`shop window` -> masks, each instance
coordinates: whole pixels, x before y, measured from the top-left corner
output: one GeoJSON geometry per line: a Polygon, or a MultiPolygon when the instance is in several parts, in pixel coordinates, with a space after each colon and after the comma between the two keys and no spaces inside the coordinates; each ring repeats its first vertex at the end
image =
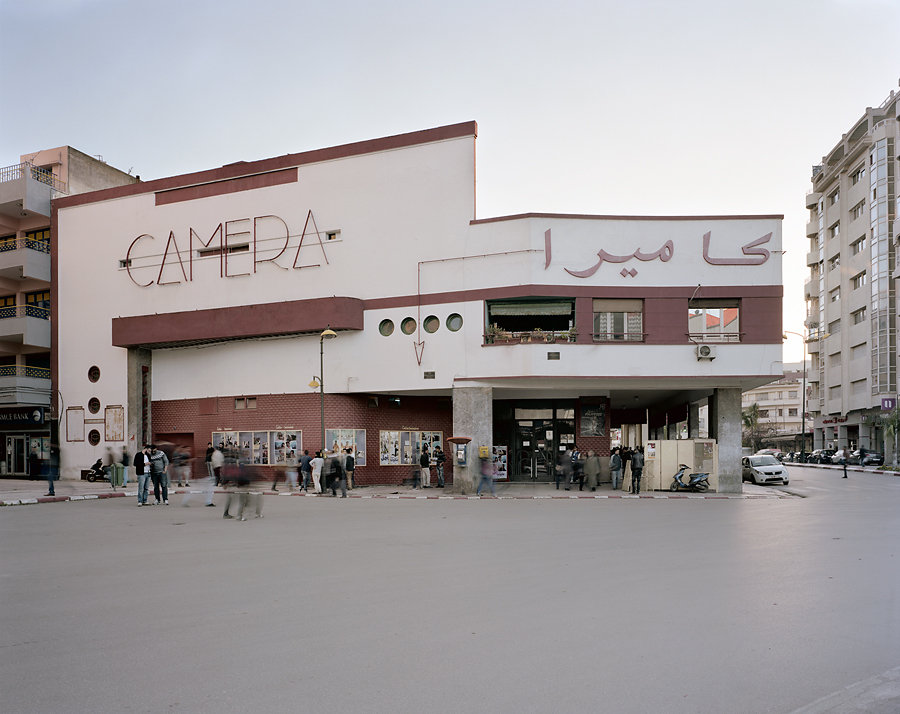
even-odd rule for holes
{"type": "Polygon", "coordinates": [[[440,320],[436,316],[432,315],[425,318],[423,322],[423,327],[427,333],[432,334],[436,332],[439,328],[440,324],[440,320]]]}
{"type": "Polygon", "coordinates": [[[256,431],[243,431],[213,432],[211,440],[214,446],[221,449],[226,458],[233,463],[263,465],[277,465],[293,463],[302,455],[302,432],[290,430],[260,430],[256,431]]]}
{"type": "Polygon", "coordinates": [[[352,448],[356,467],[366,466],[366,431],[363,429],[326,429],[325,436],[328,447],[331,452],[342,452],[348,448],[352,448]]]}
{"type": "Polygon", "coordinates": [[[643,300],[627,300],[593,299],[593,340],[599,342],[615,342],[622,341],[639,342],[643,341],[643,327],[642,322],[643,300]]]}
{"type": "Polygon", "coordinates": [[[410,335],[414,333],[416,329],[417,324],[415,319],[410,317],[406,317],[401,323],[401,331],[406,335],[410,335]]]}
{"type": "Polygon", "coordinates": [[[463,320],[462,316],[457,313],[452,313],[454,314],[449,315],[446,321],[446,325],[448,330],[452,332],[459,331],[463,325],[463,320]]]}
{"type": "Polygon", "coordinates": [[[379,432],[379,464],[383,466],[406,465],[417,465],[423,447],[427,447],[431,454],[435,445],[443,446],[442,432],[416,431],[398,431],[388,430],[379,432]]]}
{"type": "Polygon", "coordinates": [[[699,342],[740,342],[740,299],[696,299],[689,301],[688,330],[690,339],[699,342]]]}
{"type": "Polygon", "coordinates": [[[385,319],[380,322],[379,327],[379,333],[383,336],[388,337],[393,333],[394,329],[394,324],[392,320],[388,319],[385,319]]]}
{"type": "Polygon", "coordinates": [[[545,339],[550,335],[554,340],[567,341],[574,336],[575,320],[575,299],[551,298],[531,298],[518,300],[487,301],[486,306],[487,329],[486,335],[504,338],[520,339],[532,337],[536,335],[545,339]]]}

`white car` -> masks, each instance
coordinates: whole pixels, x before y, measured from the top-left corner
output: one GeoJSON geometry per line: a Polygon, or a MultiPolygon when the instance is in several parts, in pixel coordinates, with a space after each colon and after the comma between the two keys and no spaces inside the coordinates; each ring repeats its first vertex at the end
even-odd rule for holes
{"type": "Polygon", "coordinates": [[[750,480],[755,484],[762,484],[774,482],[780,482],[787,486],[789,482],[789,475],[787,470],[781,462],[772,455],[761,454],[742,458],[742,481],[750,480]]]}

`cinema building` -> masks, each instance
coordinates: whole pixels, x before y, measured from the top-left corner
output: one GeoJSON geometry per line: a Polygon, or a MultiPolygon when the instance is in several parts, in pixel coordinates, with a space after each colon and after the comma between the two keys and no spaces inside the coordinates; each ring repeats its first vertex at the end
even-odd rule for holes
{"type": "Polygon", "coordinates": [[[72,478],[110,447],[129,450],[149,440],[188,445],[201,456],[208,441],[237,444],[243,460],[271,469],[306,448],[349,446],[357,451],[359,484],[398,483],[408,478],[421,446],[440,443],[448,454],[448,476],[458,490],[472,488],[481,446],[501,454],[499,475],[511,480],[550,480],[557,455],[573,445],[608,455],[612,439],[635,445],[675,436],[696,437],[699,406],[710,405],[709,436],[718,443],[718,491],[740,492],[741,392],[781,377],[781,216],[658,217],[530,214],[481,218],[476,215],[475,164],[476,123],[472,122],[220,168],[58,199],[54,204],[53,376],[63,400],[57,405],[64,477],[72,478]],[[452,437],[470,441],[460,464],[452,437]]]}

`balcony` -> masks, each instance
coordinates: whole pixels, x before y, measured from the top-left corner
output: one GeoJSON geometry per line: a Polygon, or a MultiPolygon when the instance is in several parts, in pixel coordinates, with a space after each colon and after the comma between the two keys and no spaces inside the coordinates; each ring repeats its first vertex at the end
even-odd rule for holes
{"type": "Polygon", "coordinates": [[[51,398],[50,370],[46,368],[11,365],[0,366],[0,405],[19,405],[23,404],[50,407],[51,398]]]}
{"type": "Polygon", "coordinates": [[[818,248],[807,253],[806,264],[809,268],[815,265],[819,262],[819,252],[818,248]]]}
{"type": "Polygon", "coordinates": [[[50,172],[26,162],[0,168],[0,213],[17,221],[32,216],[50,216],[50,198],[67,192],[66,184],[60,181],[50,172]]]}
{"type": "Polygon", "coordinates": [[[34,347],[49,349],[51,345],[50,337],[51,333],[48,309],[32,305],[0,307],[0,342],[5,342],[34,347]]]}
{"type": "Polygon", "coordinates": [[[817,236],[819,231],[819,222],[818,217],[814,217],[806,224],[806,236],[809,238],[813,238],[817,236]]]}
{"type": "Polygon", "coordinates": [[[813,278],[815,279],[807,280],[804,284],[804,294],[806,299],[815,299],[818,295],[818,278],[813,278]]]}
{"type": "Polygon", "coordinates": [[[508,331],[500,329],[490,329],[484,335],[484,345],[499,345],[537,343],[576,343],[577,334],[574,330],[552,331],[535,330],[527,331],[508,331]]]}
{"type": "Polygon", "coordinates": [[[816,208],[818,202],[821,197],[821,193],[817,192],[811,192],[806,195],[806,208],[811,209],[816,208]]]}
{"type": "Polygon", "coordinates": [[[50,246],[47,241],[37,240],[30,238],[11,238],[0,241],[0,277],[16,280],[25,279],[34,279],[50,283],[50,246]]]}

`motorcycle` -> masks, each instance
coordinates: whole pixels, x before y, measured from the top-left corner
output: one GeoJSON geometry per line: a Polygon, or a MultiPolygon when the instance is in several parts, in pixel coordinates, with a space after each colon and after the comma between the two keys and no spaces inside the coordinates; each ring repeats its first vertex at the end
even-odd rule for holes
{"type": "Polygon", "coordinates": [[[679,469],[673,477],[673,481],[670,486],[670,491],[674,492],[682,490],[686,490],[703,493],[709,490],[709,486],[708,482],[709,474],[701,472],[689,474],[687,483],[684,482],[683,477],[688,468],[686,464],[680,464],[679,469]]]}
{"type": "Polygon", "coordinates": [[[98,459],[90,468],[85,478],[90,482],[94,482],[99,479],[104,480],[108,479],[108,476],[102,465],[102,459],[98,459]]]}

